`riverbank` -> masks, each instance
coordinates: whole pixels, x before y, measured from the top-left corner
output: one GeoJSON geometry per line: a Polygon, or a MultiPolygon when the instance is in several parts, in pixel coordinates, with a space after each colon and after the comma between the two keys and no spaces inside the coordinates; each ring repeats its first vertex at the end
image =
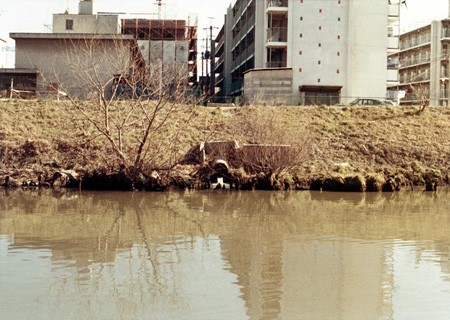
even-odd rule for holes
{"type": "MultiPolygon", "coordinates": [[[[209,188],[215,173],[209,162],[201,163],[187,162],[185,156],[194,146],[203,141],[237,141],[241,144],[263,144],[296,145],[296,150],[283,165],[267,170],[254,167],[250,170],[245,166],[231,168],[225,177],[232,187],[240,189],[302,189],[344,191],[393,191],[407,188],[424,187],[429,190],[449,183],[450,135],[450,109],[443,107],[428,107],[423,113],[418,113],[419,108],[411,106],[403,107],[250,107],[223,109],[196,107],[194,115],[176,139],[176,154],[170,157],[177,160],[163,168],[149,166],[138,181],[130,181],[112,157],[113,151],[104,137],[95,130],[68,102],[11,100],[0,102],[0,158],[0,184],[11,186],[34,185],[80,187],[84,189],[121,189],[166,190],[174,188],[209,188]]],[[[151,142],[156,146],[165,139],[161,134],[151,142]]]]}

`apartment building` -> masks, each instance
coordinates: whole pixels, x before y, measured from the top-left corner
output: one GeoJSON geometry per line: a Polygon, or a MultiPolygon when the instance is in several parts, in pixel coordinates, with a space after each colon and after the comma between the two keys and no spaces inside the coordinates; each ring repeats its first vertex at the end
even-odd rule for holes
{"type": "Polygon", "coordinates": [[[216,94],[226,96],[244,95],[247,99],[257,96],[282,97],[290,104],[325,104],[346,103],[358,97],[386,98],[387,82],[397,82],[397,72],[393,66],[387,67],[387,55],[398,51],[399,16],[400,0],[329,0],[325,1],[307,0],[237,0],[227,11],[224,25],[216,38],[216,94]]]}
{"type": "Polygon", "coordinates": [[[405,99],[406,103],[413,103],[415,99],[419,99],[418,95],[428,95],[431,105],[449,105],[450,88],[449,79],[450,37],[450,18],[437,21],[433,21],[427,25],[407,32],[400,35],[400,50],[398,54],[399,72],[399,86],[391,88],[407,92],[405,99]]]}

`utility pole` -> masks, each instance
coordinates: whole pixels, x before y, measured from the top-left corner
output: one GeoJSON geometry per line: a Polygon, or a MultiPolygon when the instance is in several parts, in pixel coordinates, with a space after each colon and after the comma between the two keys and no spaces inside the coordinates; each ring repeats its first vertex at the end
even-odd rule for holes
{"type": "Polygon", "coordinates": [[[210,89],[209,93],[211,97],[214,96],[215,92],[215,45],[214,43],[212,34],[213,30],[213,26],[211,24],[210,28],[210,32],[211,52],[211,57],[210,64],[211,68],[210,83],[210,89]]]}
{"type": "Polygon", "coordinates": [[[208,59],[209,61],[210,57],[210,52],[208,46],[208,35],[206,30],[206,40],[205,38],[206,46],[205,54],[206,74],[206,82],[205,93],[208,94],[209,90],[210,81],[209,80],[208,59]]]}
{"type": "Polygon", "coordinates": [[[205,83],[204,66],[205,56],[205,52],[201,52],[201,57],[202,61],[201,68],[201,78],[200,85],[201,83],[202,95],[204,92],[205,87],[205,83]]]}

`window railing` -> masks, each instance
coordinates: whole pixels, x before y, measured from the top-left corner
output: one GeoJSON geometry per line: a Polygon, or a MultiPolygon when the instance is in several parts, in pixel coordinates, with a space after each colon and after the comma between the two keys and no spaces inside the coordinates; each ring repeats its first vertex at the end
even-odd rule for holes
{"type": "Polygon", "coordinates": [[[401,43],[401,48],[402,50],[407,49],[413,47],[419,46],[430,42],[431,36],[428,34],[420,36],[418,38],[414,38],[407,40],[403,40],[401,43]]]}
{"type": "Polygon", "coordinates": [[[243,82],[242,79],[237,79],[239,80],[233,81],[231,86],[232,92],[236,93],[241,90],[243,82]]]}
{"type": "Polygon", "coordinates": [[[421,73],[417,75],[404,75],[400,76],[400,82],[403,83],[410,83],[426,81],[430,80],[430,74],[428,73],[421,73]]]}
{"type": "Polygon", "coordinates": [[[442,31],[442,36],[443,38],[450,37],[450,29],[446,28],[445,27],[442,31]]]}
{"type": "Polygon", "coordinates": [[[399,66],[400,65],[396,62],[388,62],[388,69],[397,69],[399,66]]]}
{"type": "Polygon", "coordinates": [[[431,59],[429,58],[431,57],[424,57],[422,58],[413,58],[405,59],[400,61],[400,67],[406,67],[414,65],[429,63],[431,59]]]}
{"type": "Polygon", "coordinates": [[[394,4],[389,4],[388,13],[389,16],[392,17],[398,17],[400,14],[400,8],[399,3],[392,3],[394,4]]]}
{"type": "Polygon", "coordinates": [[[270,42],[287,42],[287,37],[288,31],[287,33],[287,28],[283,27],[273,27],[267,29],[267,41],[270,42]]]}
{"type": "Polygon", "coordinates": [[[269,0],[268,3],[268,7],[288,7],[288,0],[269,0]]]}
{"type": "Polygon", "coordinates": [[[267,62],[266,65],[267,68],[283,68],[287,66],[287,65],[286,61],[269,61],[271,62],[267,62]]]}

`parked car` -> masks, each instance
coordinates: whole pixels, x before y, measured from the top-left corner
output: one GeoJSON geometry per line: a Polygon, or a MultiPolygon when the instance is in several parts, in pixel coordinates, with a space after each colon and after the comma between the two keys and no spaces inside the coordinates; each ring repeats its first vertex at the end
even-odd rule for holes
{"type": "Polygon", "coordinates": [[[348,105],[352,106],[356,105],[373,106],[379,105],[390,106],[395,106],[395,104],[391,101],[389,100],[373,99],[360,98],[353,101],[348,105]]]}

